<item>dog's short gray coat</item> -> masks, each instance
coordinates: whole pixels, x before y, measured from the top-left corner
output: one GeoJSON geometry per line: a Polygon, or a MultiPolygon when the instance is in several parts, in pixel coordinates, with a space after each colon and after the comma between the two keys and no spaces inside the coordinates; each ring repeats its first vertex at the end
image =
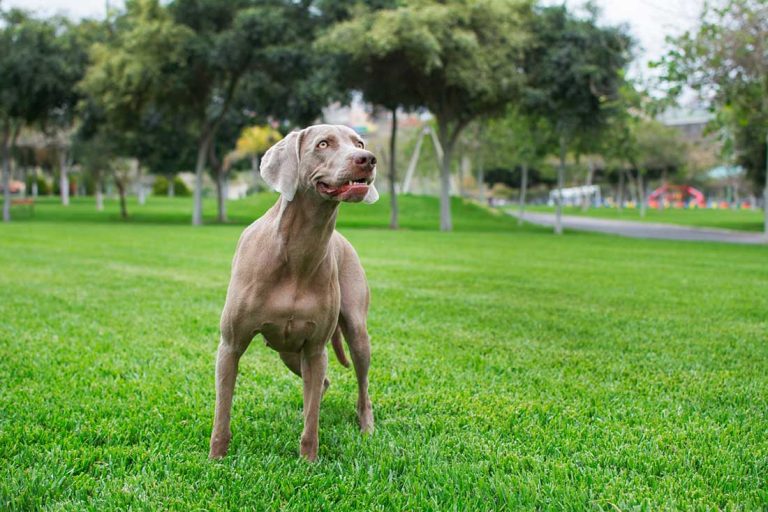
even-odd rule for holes
{"type": "Polygon", "coordinates": [[[373,202],[379,197],[373,185],[376,158],[364,148],[364,141],[352,130],[344,126],[318,125],[290,134],[264,154],[260,169],[263,179],[282,194],[276,205],[243,232],[236,249],[226,301],[221,318],[221,336],[216,363],[216,400],[214,424],[210,442],[210,458],[225,456],[231,438],[230,417],[238,361],[255,335],[261,334],[268,346],[277,351],[290,370],[302,377],[304,392],[304,430],[301,437],[300,454],[310,461],[317,457],[320,400],[328,385],[326,344],[333,337],[333,347],[341,363],[348,366],[341,343],[341,332],[347,342],[358,381],[357,412],[361,430],[366,433],[374,431],[374,419],[368,392],[368,372],[370,360],[370,346],[366,323],[370,294],[363,269],[353,246],[334,229],[340,201],[373,202]]]}

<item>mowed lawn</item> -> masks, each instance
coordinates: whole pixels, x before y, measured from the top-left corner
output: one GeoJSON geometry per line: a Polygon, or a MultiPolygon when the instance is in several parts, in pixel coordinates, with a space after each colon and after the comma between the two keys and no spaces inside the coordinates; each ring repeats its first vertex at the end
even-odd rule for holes
{"type": "MultiPolygon", "coordinates": [[[[298,458],[302,403],[300,382],[258,338],[241,361],[232,419],[233,439],[229,456],[220,462],[206,459],[214,401],[214,359],[231,258],[242,226],[187,226],[189,201],[151,199],[130,223],[108,222],[81,203],[69,208],[42,205],[33,219],[0,226],[0,504],[1,510],[488,510],[521,509],[553,510],[766,509],[768,494],[768,247],[636,240],[589,234],[551,235],[548,229],[518,228],[514,219],[491,215],[470,205],[456,205],[458,232],[445,234],[425,229],[436,222],[435,200],[409,197],[404,202],[404,224],[415,228],[398,232],[353,226],[386,225],[386,204],[344,206],[340,227],[360,253],[373,292],[369,325],[373,347],[371,386],[377,431],[363,438],[356,427],[354,374],[332,360],[328,366],[332,384],[322,403],[319,461],[311,465],[298,458]],[[146,213],[162,206],[176,221],[146,213]]],[[[275,196],[232,204],[255,217],[275,196]]]]}
{"type": "MultiPolygon", "coordinates": [[[[579,207],[565,207],[562,212],[566,215],[575,215],[618,220],[672,224],[723,229],[759,232],[764,230],[764,215],[762,209],[751,210],[747,209],[730,210],[726,209],[678,209],[668,208],[664,210],[659,210],[651,208],[647,209],[645,217],[641,217],[639,209],[626,208],[621,211],[615,208],[590,208],[585,212],[579,207]]],[[[554,213],[554,207],[542,206],[529,206],[528,209],[533,212],[554,213]]],[[[515,206],[510,211],[517,211],[515,206]]]]}

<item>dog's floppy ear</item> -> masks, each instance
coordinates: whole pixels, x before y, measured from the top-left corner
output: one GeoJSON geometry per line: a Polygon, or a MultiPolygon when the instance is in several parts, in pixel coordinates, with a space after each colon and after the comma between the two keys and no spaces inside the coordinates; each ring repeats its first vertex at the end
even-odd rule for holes
{"type": "Polygon", "coordinates": [[[260,173],[265,182],[282,195],[287,201],[291,201],[294,197],[298,187],[299,178],[298,169],[300,158],[300,149],[304,130],[292,132],[268,150],[264,155],[260,164],[260,173]]]}
{"type": "Polygon", "coordinates": [[[379,198],[379,194],[373,183],[371,183],[368,188],[369,188],[367,193],[363,199],[363,202],[369,204],[375,203],[379,198]]]}

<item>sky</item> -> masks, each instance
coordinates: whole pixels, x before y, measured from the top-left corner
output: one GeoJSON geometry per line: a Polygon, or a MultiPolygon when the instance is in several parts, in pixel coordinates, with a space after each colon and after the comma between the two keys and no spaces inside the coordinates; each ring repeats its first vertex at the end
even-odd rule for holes
{"type": "MultiPolygon", "coordinates": [[[[705,0],[596,0],[603,12],[602,19],[604,23],[613,25],[623,23],[628,25],[631,33],[639,44],[638,58],[631,71],[635,77],[644,77],[648,75],[647,62],[662,56],[664,49],[664,40],[666,35],[676,35],[693,26],[705,0]]],[[[5,7],[18,6],[46,14],[62,13],[74,18],[89,17],[103,17],[108,3],[114,6],[122,5],[122,0],[0,0],[5,7]]],[[[543,0],[547,4],[558,4],[564,1],[570,7],[575,9],[584,4],[583,0],[543,0]]]]}

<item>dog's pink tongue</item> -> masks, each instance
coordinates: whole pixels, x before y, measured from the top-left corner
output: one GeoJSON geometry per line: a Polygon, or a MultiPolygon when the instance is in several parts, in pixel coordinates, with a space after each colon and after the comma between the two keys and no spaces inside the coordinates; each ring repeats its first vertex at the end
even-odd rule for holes
{"type": "Polygon", "coordinates": [[[368,192],[368,185],[361,183],[353,183],[351,184],[347,183],[339,187],[336,196],[343,201],[356,202],[362,201],[368,192]]]}

